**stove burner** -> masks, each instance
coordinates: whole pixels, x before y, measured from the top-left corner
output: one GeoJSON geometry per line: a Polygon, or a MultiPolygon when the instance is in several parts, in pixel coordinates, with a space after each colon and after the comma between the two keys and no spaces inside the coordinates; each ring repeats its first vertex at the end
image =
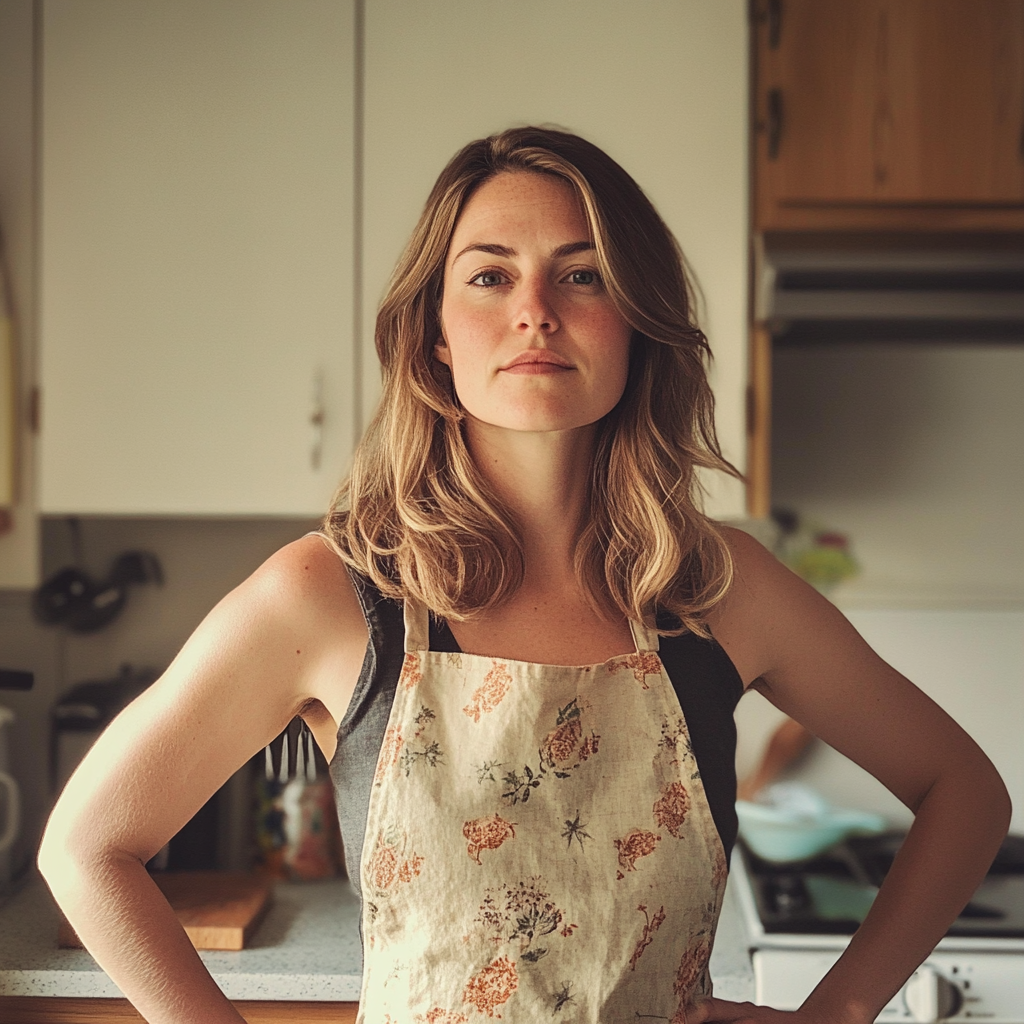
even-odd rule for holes
{"type": "Polygon", "coordinates": [[[775,912],[781,917],[790,917],[807,911],[811,905],[810,896],[802,878],[794,874],[781,874],[765,880],[765,895],[775,912]]]}
{"type": "MultiPolygon", "coordinates": [[[[740,842],[761,923],[766,933],[821,935],[853,935],[866,915],[875,895],[906,835],[901,831],[874,837],[852,839],[811,860],[797,864],[778,865],[760,859],[740,842]]],[[[990,872],[951,929],[947,935],[962,937],[1024,938],[1024,837],[1012,836],[1005,841],[990,872]]]]}

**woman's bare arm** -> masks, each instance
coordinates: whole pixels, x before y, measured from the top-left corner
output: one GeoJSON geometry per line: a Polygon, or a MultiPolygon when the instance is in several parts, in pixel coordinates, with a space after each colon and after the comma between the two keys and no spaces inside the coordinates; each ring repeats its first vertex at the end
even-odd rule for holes
{"type": "MultiPolygon", "coordinates": [[[[841,958],[797,1013],[800,1019],[818,1022],[870,1023],[933,948],[981,882],[1008,828],[1011,803],[994,766],[969,736],[934,702],[876,655],[836,609],[747,535],[731,529],[728,533],[736,564],[736,583],[711,622],[716,637],[730,655],[746,685],[753,685],[779,708],[876,777],[915,813],[915,821],[868,915],[841,958]]],[[[713,999],[694,1021],[739,1019],[729,1005],[713,999]]],[[[773,1011],[758,1011],[751,1019],[772,1019],[773,1011]]]]}
{"type": "Polygon", "coordinates": [[[93,746],[63,792],[48,823],[39,854],[39,866],[54,895],[86,947],[150,1024],[238,1024],[241,1018],[215,984],[143,865],[181,828],[231,774],[278,734],[303,705],[316,700],[323,709],[313,731],[329,758],[333,753],[333,725],[344,715],[364,654],[368,634],[351,583],[338,558],[317,538],[305,538],[281,550],[209,614],[162,677],[117,717],[93,746]]]}

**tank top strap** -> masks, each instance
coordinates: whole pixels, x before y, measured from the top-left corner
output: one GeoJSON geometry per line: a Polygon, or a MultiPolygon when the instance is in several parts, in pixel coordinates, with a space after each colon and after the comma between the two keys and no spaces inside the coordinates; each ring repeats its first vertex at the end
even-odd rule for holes
{"type": "Polygon", "coordinates": [[[429,612],[426,606],[414,598],[407,596],[403,602],[403,613],[405,632],[405,653],[412,653],[429,650],[429,612]]]}
{"type": "Polygon", "coordinates": [[[658,653],[660,644],[660,638],[656,629],[652,629],[639,622],[630,619],[629,623],[637,653],[653,652],[658,653]]]}

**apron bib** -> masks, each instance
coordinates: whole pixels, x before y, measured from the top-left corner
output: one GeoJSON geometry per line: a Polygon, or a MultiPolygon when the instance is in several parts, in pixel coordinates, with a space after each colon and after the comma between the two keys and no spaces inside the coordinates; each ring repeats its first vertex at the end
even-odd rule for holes
{"type": "Polygon", "coordinates": [[[494,1017],[511,1024],[533,1024],[544,1019],[585,1024],[617,1024],[638,1019],[685,1024],[685,1009],[696,994],[711,994],[707,967],[727,874],[725,855],[703,789],[680,704],[657,653],[658,634],[631,622],[637,652],[593,666],[567,667],[429,651],[428,610],[410,600],[405,601],[405,660],[376,767],[360,867],[364,967],[358,1024],[475,1024],[494,1017]]]}

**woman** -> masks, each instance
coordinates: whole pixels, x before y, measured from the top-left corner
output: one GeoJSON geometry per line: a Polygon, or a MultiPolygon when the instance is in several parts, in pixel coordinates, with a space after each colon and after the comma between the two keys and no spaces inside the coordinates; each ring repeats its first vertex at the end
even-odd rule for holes
{"type": "Polygon", "coordinates": [[[238,766],[301,713],[329,759],[363,905],[364,975],[361,1011],[368,1024],[557,1018],[616,1022],[641,1016],[692,1024],[732,1020],[868,1024],[929,952],[980,882],[1008,825],[1009,799],[990,761],[937,706],[871,652],[840,614],[745,534],[714,524],[697,512],[695,466],[732,472],[715,442],[704,337],[693,324],[681,254],[666,227],[628,174],[595,147],[567,134],[527,127],[470,144],[443,171],[383,302],[376,329],[385,393],[323,533],[286,546],[213,610],[162,678],[114,721],[67,786],[44,835],[39,867],[89,950],[150,1022],[239,1022],[203,967],[143,866],[238,766]],[[798,1012],[786,1013],[712,998],[706,968],[725,879],[725,851],[734,838],[731,708],[748,685],[870,771],[916,812],[916,821],[866,921],[841,959],[798,1012]]]}

